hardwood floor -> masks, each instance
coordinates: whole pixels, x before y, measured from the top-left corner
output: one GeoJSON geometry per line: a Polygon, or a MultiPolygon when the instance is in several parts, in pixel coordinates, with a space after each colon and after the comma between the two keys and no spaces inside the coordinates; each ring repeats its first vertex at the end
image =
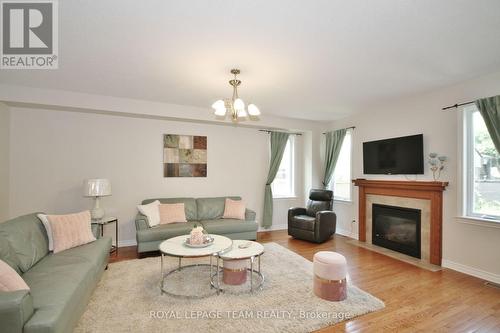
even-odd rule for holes
{"type": "MultiPolygon", "coordinates": [[[[336,251],[346,256],[350,278],[355,285],[384,301],[386,305],[385,309],[317,331],[322,333],[329,332],[500,332],[500,289],[492,286],[486,286],[482,280],[447,269],[437,272],[431,272],[369,250],[346,243],[348,238],[336,235],[330,240],[322,244],[315,244],[290,238],[285,230],[258,233],[258,242],[275,242],[311,260],[315,252],[322,250],[336,251]]],[[[133,259],[137,258],[136,247],[120,248],[117,255],[111,255],[110,262],[133,259]]]]}

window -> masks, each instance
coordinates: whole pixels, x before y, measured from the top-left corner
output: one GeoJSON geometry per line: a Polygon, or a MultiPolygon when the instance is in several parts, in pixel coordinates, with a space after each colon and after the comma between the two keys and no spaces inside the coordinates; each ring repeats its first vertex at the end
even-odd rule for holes
{"type": "Polygon", "coordinates": [[[294,182],[294,137],[290,136],[287,143],[279,169],[275,178],[272,184],[273,197],[295,197],[294,182]]]}
{"type": "Polygon", "coordinates": [[[351,142],[351,130],[348,130],[344,139],[339,155],[330,186],[334,191],[334,200],[351,201],[351,142]]]}
{"type": "Polygon", "coordinates": [[[475,105],[464,108],[465,139],[464,142],[464,168],[465,172],[464,177],[464,211],[466,216],[495,220],[500,223],[500,156],[497,152],[485,125],[483,118],[475,105]]]}

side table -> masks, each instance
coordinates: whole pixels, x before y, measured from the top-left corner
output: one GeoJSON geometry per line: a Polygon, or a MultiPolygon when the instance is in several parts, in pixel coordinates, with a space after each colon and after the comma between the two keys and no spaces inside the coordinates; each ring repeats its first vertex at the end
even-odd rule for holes
{"type": "Polygon", "coordinates": [[[96,220],[92,220],[92,224],[98,225],[100,229],[100,233],[101,237],[103,236],[104,232],[104,226],[108,224],[114,223],[115,225],[115,243],[114,245],[113,243],[111,248],[110,253],[113,253],[118,251],[118,219],[115,217],[104,217],[104,218],[96,220]]]}

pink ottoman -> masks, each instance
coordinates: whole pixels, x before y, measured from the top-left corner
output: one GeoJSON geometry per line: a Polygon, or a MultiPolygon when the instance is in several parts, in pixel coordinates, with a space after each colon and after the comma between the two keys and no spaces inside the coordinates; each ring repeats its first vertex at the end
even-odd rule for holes
{"type": "Polygon", "coordinates": [[[224,260],[223,265],[223,283],[230,285],[240,285],[245,283],[247,279],[247,259],[242,260],[224,260]]]}
{"type": "Polygon", "coordinates": [[[320,251],[315,254],[313,259],[314,281],[314,291],[315,295],[323,299],[331,301],[341,301],[347,298],[347,285],[346,281],[347,269],[346,260],[344,256],[338,253],[329,251],[320,251]]]}

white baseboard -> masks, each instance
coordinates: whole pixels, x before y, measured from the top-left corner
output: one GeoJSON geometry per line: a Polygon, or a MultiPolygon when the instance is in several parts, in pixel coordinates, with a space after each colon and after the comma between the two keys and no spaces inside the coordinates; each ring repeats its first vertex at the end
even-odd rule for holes
{"type": "Polygon", "coordinates": [[[130,240],[120,240],[118,243],[118,247],[119,247],[136,246],[137,244],[136,240],[134,239],[130,240]]]}
{"type": "Polygon", "coordinates": [[[336,230],[336,234],[339,234],[350,238],[357,239],[357,234],[353,234],[353,233],[347,230],[338,228],[336,230]]]}
{"type": "Polygon", "coordinates": [[[277,230],[287,230],[288,226],[287,224],[280,224],[278,225],[271,225],[271,227],[267,229],[265,229],[260,226],[259,227],[258,232],[272,231],[277,230]]]}
{"type": "Polygon", "coordinates": [[[462,273],[476,277],[482,279],[498,284],[500,284],[500,275],[489,272],[479,269],[458,263],[449,260],[443,259],[442,262],[442,266],[462,273]]]}

